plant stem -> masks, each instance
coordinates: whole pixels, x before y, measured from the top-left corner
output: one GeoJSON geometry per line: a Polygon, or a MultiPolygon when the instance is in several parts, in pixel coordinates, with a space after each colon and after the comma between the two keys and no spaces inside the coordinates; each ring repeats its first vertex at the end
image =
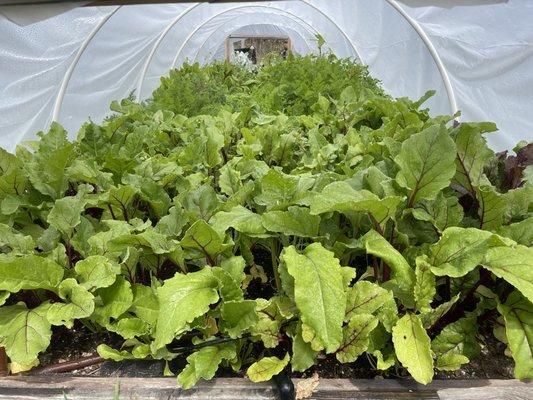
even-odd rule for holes
{"type": "Polygon", "coordinates": [[[271,248],[270,248],[272,264],[272,268],[275,280],[276,288],[278,292],[282,292],[282,287],[278,269],[278,258],[277,239],[273,238],[271,242],[271,248]]]}
{"type": "Polygon", "coordinates": [[[4,376],[8,375],[8,369],[7,356],[4,347],[0,347],[0,376],[4,376]]]}

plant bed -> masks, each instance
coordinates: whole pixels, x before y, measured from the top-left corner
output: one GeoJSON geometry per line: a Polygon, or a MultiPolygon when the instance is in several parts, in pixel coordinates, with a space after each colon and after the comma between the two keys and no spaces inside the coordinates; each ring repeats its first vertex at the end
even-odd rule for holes
{"type": "MultiPolygon", "coordinates": [[[[204,400],[231,400],[235,399],[268,400],[280,399],[277,388],[269,382],[253,383],[248,380],[235,378],[216,378],[209,382],[201,382],[194,388],[186,391],[178,387],[174,378],[112,378],[55,377],[16,377],[0,380],[0,400],[27,400],[54,399],[61,400],[91,400],[95,399],[118,400],[128,399],[159,400],[185,399],[204,400]]],[[[321,379],[312,391],[307,399],[353,399],[376,400],[416,399],[421,400],[517,400],[530,399],[533,385],[515,380],[473,380],[469,381],[453,380],[436,380],[429,385],[422,385],[410,380],[377,380],[321,379]]],[[[295,379],[295,386],[301,385],[302,380],[295,379]]]]}
{"type": "Polygon", "coordinates": [[[284,371],[305,376],[318,372],[321,377],[411,376],[420,383],[429,384],[434,377],[454,377],[478,370],[475,360],[491,359],[503,368],[502,353],[512,356],[514,377],[528,380],[533,374],[531,333],[533,316],[533,204],[533,144],[519,143],[511,156],[489,150],[484,135],[497,130],[493,123],[456,123],[453,116],[432,117],[421,106],[431,93],[416,101],[390,98],[361,65],[331,57],[290,57],[286,60],[270,60],[256,73],[228,64],[184,66],[163,80],[150,101],[140,104],[128,99],[111,104],[114,114],[100,124],[88,121],[73,142],[57,123],[36,142],[18,148],[15,155],[0,151],[0,300],[0,344],[5,347],[12,373],[30,370],[97,351],[101,357],[119,362],[141,359],[153,360],[177,375],[180,386],[187,389],[228,371],[256,382],[267,381],[284,371]]]}

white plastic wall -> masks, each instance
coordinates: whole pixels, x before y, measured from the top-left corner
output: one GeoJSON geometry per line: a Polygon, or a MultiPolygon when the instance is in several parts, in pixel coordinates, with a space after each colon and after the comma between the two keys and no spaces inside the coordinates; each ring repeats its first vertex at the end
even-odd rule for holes
{"type": "Polygon", "coordinates": [[[439,94],[428,103],[434,114],[452,113],[455,101],[462,114],[462,120],[493,120],[502,131],[489,137],[490,144],[497,150],[511,148],[519,139],[533,140],[533,123],[530,115],[533,109],[533,3],[529,0],[445,0],[435,1],[403,0],[300,0],[264,2],[161,4],[114,7],[78,7],[54,16],[43,6],[33,6],[31,23],[22,26],[13,9],[0,7],[0,46],[0,146],[12,151],[21,140],[33,138],[36,131],[46,129],[54,117],[65,126],[73,138],[82,122],[89,117],[98,121],[107,114],[110,101],[124,97],[134,90],[144,100],[158,84],[159,77],[187,60],[205,63],[223,58],[223,42],[228,35],[241,31],[283,32],[290,37],[298,52],[304,54],[317,51],[313,36],[318,32],[326,39],[327,45],[338,56],[358,59],[369,66],[371,73],[381,80],[385,89],[395,96],[420,97],[427,89],[436,89],[439,94]]]}

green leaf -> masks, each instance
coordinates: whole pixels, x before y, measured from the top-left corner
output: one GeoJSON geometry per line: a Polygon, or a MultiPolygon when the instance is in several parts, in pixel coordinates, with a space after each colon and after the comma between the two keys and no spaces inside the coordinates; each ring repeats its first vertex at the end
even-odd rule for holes
{"type": "Polygon", "coordinates": [[[323,189],[322,193],[318,194],[310,199],[310,210],[311,214],[316,215],[334,211],[341,212],[352,212],[357,211],[370,213],[380,224],[394,215],[397,207],[403,198],[396,196],[389,196],[381,199],[373,193],[366,190],[355,190],[345,181],[331,183],[323,189]]]}
{"type": "Polygon", "coordinates": [[[35,188],[41,193],[55,199],[62,197],[68,186],[68,181],[66,173],[66,169],[70,164],[74,156],[73,145],[67,141],[67,132],[57,123],[53,122],[48,133],[44,135],[42,132],[37,135],[41,137],[37,150],[30,159],[24,166],[30,181],[35,188]]]}
{"type": "Polygon", "coordinates": [[[211,264],[214,264],[214,261],[218,255],[232,245],[224,244],[223,238],[209,225],[204,220],[198,220],[188,229],[180,243],[182,247],[194,249],[198,251],[206,257],[211,264]]]}
{"type": "Polygon", "coordinates": [[[74,268],[81,286],[89,290],[108,287],[112,285],[116,280],[116,276],[120,274],[121,270],[119,265],[115,262],[103,256],[90,256],[85,259],[77,262],[74,268]]]}
{"type": "Polygon", "coordinates": [[[472,228],[467,228],[451,227],[444,231],[439,241],[430,247],[431,252],[430,263],[432,265],[431,270],[435,275],[440,276],[446,275],[452,277],[460,277],[465,275],[476,267],[492,244],[491,240],[494,235],[490,232],[472,228]]]}
{"type": "Polygon", "coordinates": [[[22,302],[12,306],[5,306],[0,308],[0,345],[4,346],[7,354],[12,362],[24,365],[28,365],[32,364],[37,360],[38,354],[46,350],[50,342],[51,336],[51,326],[46,317],[47,311],[49,305],[45,303],[33,309],[28,309],[22,302]]]}
{"type": "Polygon", "coordinates": [[[505,320],[505,330],[507,339],[511,353],[515,362],[515,377],[518,379],[533,379],[533,304],[525,299],[518,292],[514,292],[509,295],[507,301],[503,304],[498,304],[498,310],[503,316],[505,320]]]}
{"type": "Polygon", "coordinates": [[[475,194],[475,187],[479,184],[483,174],[483,168],[493,155],[493,153],[487,146],[485,138],[481,134],[484,132],[490,132],[497,129],[495,125],[483,123],[479,124],[473,123],[461,123],[457,131],[455,138],[457,153],[456,163],[457,171],[453,181],[462,186],[473,195],[475,194]]]}
{"type": "Polygon", "coordinates": [[[456,197],[446,197],[440,192],[434,200],[422,200],[413,208],[412,215],[417,219],[423,221],[427,221],[431,223],[441,232],[449,227],[459,225],[463,218],[464,212],[456,197]]]}
{"type": "Polygon", "coordinates": [[[164,282],[163,286],[157,289],[157,295],[159,302],[159,311],[154,339],[153,347],[156,351],[172,341],[175,336],[180,334],[187,330],[187,326],[196,318],[204,314],[209,310],[209,306],[217,302],[219,298],[217,291],[218,283],[209,267],[199,271],[186,274],[177,273],[174,277],[169,279],[164,282]]]}
{"type": "Polygon", "coordinates": [[[261,215],[262,224],[268,231],[281,233],[289,236],[310,237],[314,237],[318,236],[318,230],[320,221],[320,217],[309,213],[309,209],[302,207],[292,206],[286,211],[269,211],[261,215]]]}
{"type": "Polygon", "coordinates": [[[57,289],[63,277],[63,267],[48,259],[33,255],[27,255],[19,257],[6,256],[0,257],[0,290],[4,290],[15,293],[23,289],[31,290],[32,289],[46,289],[55,292],[57,289]]]}
{"type": "Polygon", "coordinates": [[[504,197],[498,193],[496,191],[492,186],[484,185],[476,187],[476,196],[479,204],[478,211],[480,222],[480,228],[487,230],[495,230],[501,226],[507,209],[507,203],[504,197]]]}
{"type": "Polygon", "coordinates": [[[451,371],[459,369],[461,365],[467,363],[479,354],[480,348],[476,337],[478,325],[475,317],[470,317],[466,318],[462,318],[457,321],[446,326],[432,342],[431,347],[436,356],[436,367],[441,370],[451,371]]]}
{"type": "Polygon", "coordinates": [[[272,169],[261,179],[260,185],[261,189],[261,193],[255,197],[256,203],[267,206],[267,210],[282,210],[294,203],[296,196],[299,191],[299,187],[300,183],[297,177],[284,174],[272,169]]]}
{"type": "Polygon", "coordinates": [[[256,311],[256,302],[253,300],[242,300],[238,301],[227,301],[222,304],[221,308],[222,324],[222,328],[230,337],[235,338],[239,337],[243,332],[255,324],[259,321],[259,317],[256,311]]]}
{"type": "Polygon", "coordinates": [[[402,364],[416,381],[423,384],[428,384],[432,381],[433,375],[433,359],[431,353],[431,342],[418,316],[408,313],[401,318],[394,327],[392,333],[392,338],[397,357],[402,364]]]}
{"type": "Polygon", "coordinates": [[[288,352],[282,360],[276,357],[265,357],[258,361],[254,363],[249,367],[247,371],[247,375],[252,382],[261,382],[270,380],[274,376],[280,373],[285,367],[289,363],[290,357],[288,352]]]}
{"type": "Polygon", "coordinates": [[[114,283],[108,287],[97,289],[94,293],[95,297],[97,297],[95,310],[91,318],[104,327],[108,325],[111,319],[117,319],[131,307],[133,300],[133,294],[131,288],[131,284],[125,280],[122,276],[118,276],[114,283]]]}
{"type": "Polygon", "coordinates": [[[50,305],[46,316],[49,322],[53,325],[64,325],[70,328],[72,327],[74,319],[80,319],[89,317],[93,313],[95,306],[94,297],[86,288],[81,285],[73,278],[68,278],[61,282],[59,286],[58,295],[65,303],[56,302],[50,305]]]}
{"type": "Polygon", "coordinates": [[[523,294],[529,301],[533,302],[533,248],[519,245],[512,247],[495,247],[488,249],[481,264],[497,276],[504,279],[511,284],[523,294]]]}
{"type": "Polygon", "coordinates": [[[416,280],[414,290],[415,306],[417,310],[423,313],[431,309],[430,305],[436,293],[436,281],[435,277],[431,271],[431,265],[429,264],[427,256],[422,256],[416,258],[416,265],[415,272],[416,280]]]}
{"type": "Polygon", "coordinates": [[[367,350],[369,343],[369,335],[376,327],[378,323],[378,319],[370,314],[355,314],[350,320],[348,324],[343,331],[343,341],[336,353],[336,357],[340,362],[345,363],[353,362],[363,353],[367,350]]]}
{"type": "Polygon", "coordinates": [[[47,221],[49,224],[68,237],[70,237],[73,229],[81,223],[81,215],[88,201],[85,196],[89,192],[89,188],[79,186],[77,196],[70,196],[57,199],[48,216],[47,221]]]}
{"type": "Polygon", "coordinates": [[[456,147],[444,125],[435,125],[427,128],[421,132],[413,135],[402,143],[401,151],[395,159],[400,168],[396,178],[398,183],[409,190],[408,208],[423,199],[434,199],[441,190],[448,186],[455,172],[456,147]]]}
{"type": "Polygon", "coordinates": [[[209,380],[213,378],[220,364],[224,360],[230,360],[236,357],[236,353],[235,344],[231,343],[214,346],[205,347],[195,352],[187,357],[188,364],[178,376],[178,382],[184,389],[188,389],[194,386],[200,379],[209,380]]]}
{"type": "Polygon", "coordinates": [[[367,281],[361,280],[348,289],[346,298],[347,298],[345,321],[349,321],[357,315],[375,314],[377,312],[378,317],[388,331],[391,331],[398,318],[398,312],[396,303],[393,297],[393,293],[389,290],[384,289],[378,285],[367,281]]]}
{"type": "Polygon", "coordinates": [[[116,350],[105,344],[100,344],[97,348],[97,352],[99,356],[105,359],[110,359],[116,362],[127,360],[134,359],[136,358],[129,352],[125,350],[116,350]]]}
{"type": "Polygon", "coordinates": [[[341,267],[339,261],[334,257],[333,253],[325,249],[318,243],[314,243],[306,247],[303,254],[298,253],[294,246],[285,248],[281,257],[287,268],[288,272],[294,279],[294,292],[296,304],[301,313],[301,321],[314,332],[314,337],[310,341],[304,334],[304,339],[308,342],[313,341],[313,347],[316,351],[323,347],[327,353],[334,352],[340,345],[342,338],[342,325],[344,318],[346,303],[341,267]]]}
{"type": "Polygon", "coordinates": [[[518,243],[529,247],[533,246],[533,216],[522,221],[505,226],[499,228],[497,233],[503,236],[510,238],[518,243]]]}
{"type": "Polygon", "coordinates": [[[292,352],[291,365],[292,371],[302,372],[306,370],[315,364],[318,352],[312,349],[311,345],[309,343],[305,342],[302,336],[302,329],[301,324],[298,324],[295,335],[292,338],[292,352]]]}
{"type": "Polygon", "coordinates": [[[366,250],[366,252],[382,259],[390,268],[392,273],[393,281],[389,283],[398,287],[397,294],[405,305],[409,307],[413,302],[413,289],[415,281],[415,273],[405,259],[385,238],[375,231],[371,229],[363,238],[366,250]]]}
{"type": "Polygon", "coordinates": [[[241,206],[234,206],[229,212],[221,211],[214,215],[209,221],[213,228],[222,236],[229,227],[233,228],[238,232],[253,236],[257,235],[261,235],[266,232],[261,221],[261,216],[241,206]]]}
{"type": "Polygon", "coordinates": [[[137,336],[143,336],[149,334],[149,325],[144,321],[139,318],[133,317],[121,317],[121,318],[113,322],[106,325],[105,328],[109,331],[117,333],[125,339],[132,339],[137,336]]]}
{"type": "Polygon", "coordinates": [[[33,238],[19,233],[14,229],[4,224],[0,224],[0,246],[4,247],[5,246],[10,250],[6,251],[15,254],[23,254],[32,253],[35,247],[35,244],[33,238]]]}
{"type": "Polygon", "coordinates": [[[150,325],[155,326],[158,314],[159,306],[157,297],[155,291],[151,287],[140,284],[132,284],[133,300],[130,310],[141,319],[150,325]]]}

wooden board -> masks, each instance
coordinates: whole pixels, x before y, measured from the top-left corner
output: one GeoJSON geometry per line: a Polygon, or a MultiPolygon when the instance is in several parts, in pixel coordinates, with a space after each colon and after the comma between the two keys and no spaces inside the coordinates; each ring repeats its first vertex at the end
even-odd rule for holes
{"type": "MultiPolygon", "coordinates": [[[[170,400],[174,399],[205,400],[264,400],[277,399],[276,388],[270,383],[256,384],[244,379],[217,379],[207,382],[202,382],[193,389],[186,391],[178,387],[175,378],[127,378],[73,377],[56,375],[52,376],[29,376],[11,377],[0,379],[0,400],[35,400],[39,399],[76,400],[170,400]]],[[[395,399],[490,400],[496,399],[511,400],[533,400],[533,383],[525,383],[514,380],[468,380],[436,381],[427,386],[420,385],[410,380],[368,380],[322,379],[310,399],[342,399],[391,400],[395,399]]],[[[296,386],[299,380],[295,380],[296,386]]]]}

